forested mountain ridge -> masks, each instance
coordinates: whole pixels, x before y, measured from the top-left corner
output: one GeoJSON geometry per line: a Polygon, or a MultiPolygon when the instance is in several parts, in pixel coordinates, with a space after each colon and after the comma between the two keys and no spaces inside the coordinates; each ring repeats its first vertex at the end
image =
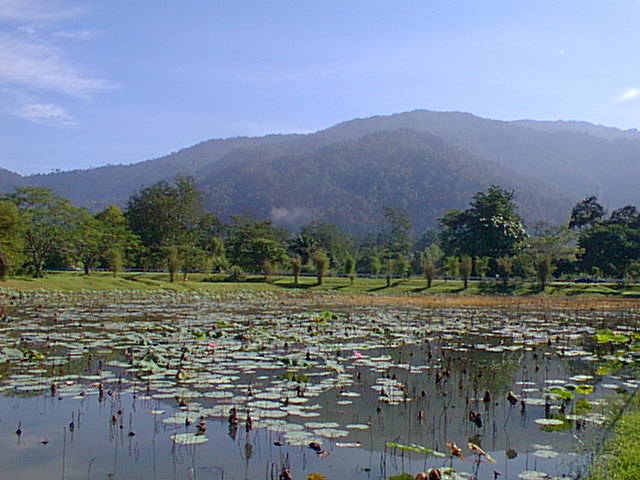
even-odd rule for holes
{"type": "Polygon", "coordinates": [[[361,234],[376,230],[383,222],[383,206],[403,207],[407,212],[417,232],[436,226],[438,218],[451,208],[462,208],[474,193],[496,183],[515,189],[525,217],[531,221],[547,218],[562,219],[568,209],[559,194],[506,170],[497,164],[477,158],[428,133],[409,130],[378,131],[363,137],[333,143],[306,154],[294,154],[231,165],[199,180],[207,205],[216,211],[246,214],[260,218],[270,218],[289,227],[295,227],[315,219],[331,222],[346,230],[361,234]]]}
{"type": "Polygon", "coordinates": [[[96,210],[110,204],[125,205],[131,193],[160,180],[170,180],[178,174],[194,176],[212,212],[224,217],[244,213],[271,218],[292,228],[313,218],[321,218],[357,232],[364,232],[381,220],[381,206],[401,206],[408,209],[417,228],[433,226],[436,218],[449,208],[461,208],[472,194],[493,183],[515,189],[523,215],[529,222],[543,217],[550,221],[565,221],[568,204],[594,193],[610,208],[636,203],[640,193],[636,180],[640,157],[640,134],[581,122],[539,122],[528,120],[509,122],[485,119],[466,113],[418,110],[399,114],[351,120],[311,134],[276,135],[209,140],[162,157],[130,165],[110,165],[98,168],[23,177],[0,169],[0,191],[9,191],[20,185],[47,186],[77,204],[96,210]]]}

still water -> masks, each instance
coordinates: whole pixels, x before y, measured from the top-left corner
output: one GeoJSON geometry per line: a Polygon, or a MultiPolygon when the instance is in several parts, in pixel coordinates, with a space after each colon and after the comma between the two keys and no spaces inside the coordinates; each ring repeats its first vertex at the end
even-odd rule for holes
{"type": "Polygon", "coordinates": [[[502,309],[424,309],[413,307],[345,304],[337,297],[276,296],[251,294],[216,297],[199,295],[115,293],[106,296],[89,292],[73,295],[37,293],[12,297],[8,320],[0,326],[1,393],[0,402],[0,468],[4,478],[23,480],[41,478],[80,479],[253,479],[306,478],[315,473],[334,479],[384,479],[405,472],[412,474],[438,467],[449,479],[506,479],[579,478],[603,435],[607,413],[637,387],[631,356],[614,344],[594,341],[596,332],[606,328],[628,340],[638,329],[638,315],[628,312],[506,310],[502,309]],[[464,459],[449,456],[448,440],[460,446],[464,459]],[[475,455],[467,443],[479,445],[488,455],[475,455]]]}

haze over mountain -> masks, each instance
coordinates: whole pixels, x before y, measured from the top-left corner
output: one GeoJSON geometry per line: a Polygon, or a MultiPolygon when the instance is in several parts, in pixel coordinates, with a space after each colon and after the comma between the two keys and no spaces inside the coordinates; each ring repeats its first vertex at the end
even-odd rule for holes
{"type": "Polygon", "coordinates": [[[209,140],[160,158],[129,165],[110,165],[92,169],[27,176],[23,177],[0,169],[0,189],[6,192],[19,185],[47,186],[78,204],[96,210],[113,203],[124,205],[134,191],[161,180],[171,180],[178,174],[194,176],[205,197],[207,207],[225,219],[234,214],[246,214],[273,220],[292,228],[314,219],[331,221],[353,232],[363,233],[377,228],[382,222],[382,206],[399,206],[407,209],[418,233],[436,225],[437,219],[448,209],[466,207],[473,194],[495,183],[514,190],[523,215],[529,223],[541,219],[557,222],[565,221],[573,202],[594,193],[610,208],[639,203],[640,195],[637,178],[640,168],[640,133],[579,122],[500,121],[485,119],[466,113],[417,110],[411,112],[346,121],[315,133],[303,135],[276,135],[209,140]]]}

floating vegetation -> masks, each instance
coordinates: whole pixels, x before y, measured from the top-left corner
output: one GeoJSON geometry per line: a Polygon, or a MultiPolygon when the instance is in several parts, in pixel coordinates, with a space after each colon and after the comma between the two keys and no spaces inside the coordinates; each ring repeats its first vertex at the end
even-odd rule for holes
{"type": "Polygon", "coordinates": [[[439,457],[445,457],[447,456],[443,453],[435,450],[421,445],[415,444],[406,445],[395,442],[387,442],[386,445],[387,447],[398,450],[426,454],[424,455],[439,457]]]}
{"type": "MultiPolygon", "coordinates": [[[[429,471],[425,457],[446,458],[457,469],[435,468],[446,480],[473,478],[471,465],[485,463],[496,454],[481,443],[494,425],[505,425],[493,434],[491,447],[521,468],[526,453],[540,460],[550,475],[562,476],[565,466],[561,460],[577,443],[588,446],[606,420],[608,399],[638,388],[634,367],[637,314],[620,319],[610,312],[537,309],[509,311],[501,308],[418,308],[409,296],[405,306],[383,305],[373,296],[370,303],[353,305],[347,297],[236,293],[227,296],[169,292],[155,293],[118,292],[100,296],[87,292],[69,295],[35,292],[18,296],[13,321],[0,325],[0,416],[22,418],[20,441],[26,444],[39,434],[51,452],[61,444],[60,432],[73,433],[75,441],[98,446],[92,476],[127,475],[110,471],[102,459],[103,441],[110,447],[127,445],[131,462],[118,456],[130,469],[149,461],[151,442],[164,471],[171,471],[169,463],[192,465],[186,475],[222,477],[222,471],[246,468],[247,476],[263,478],[265,461],[280,459],[268,472],[274,479],[283,472],[298,479],[321,474],[321,465],[304,463],[311,444],[320,459],[331,454],[341,479],[351,475],[350,464],[368,474],[375,469],[372,452],[379,452],[388,477],[403,471],[429,471]],[[450,456],[421,444],[427,439],[432,445],[455,445],[450,456]],[[31,415],[44,410],[42,432],[35,433],[31,415]],[[196,450],[178,447],[202,444],[198,460],[184,458],[196,450]],[[108,434],[82,438],[83,432],[108,428],[108,434]]],[[[545,478],[541,472],[515,470],[500,480],[545,478]]],[[[8,449],[0,458],[6,464],[23,453],[8,449]]],[[[76,457],[74,468],[86,468],[76,457]]]]}
{"type": "Polygon", "coordinates": [[[195,445],[205,443],[209,440],[206,436],[195,433],[182,433],[180,434],[175,434],[170,437],[173,442],[179,445],[195,445]]]}

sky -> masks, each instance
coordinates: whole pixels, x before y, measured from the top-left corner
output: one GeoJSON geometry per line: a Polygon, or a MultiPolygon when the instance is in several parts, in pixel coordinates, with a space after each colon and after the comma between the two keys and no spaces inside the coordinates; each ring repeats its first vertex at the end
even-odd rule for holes
{"type": "Polygon", "coordinates": [[[23,175],[141,161],[155,158],[211,138],[315,131],[349,119],[421,109],[469,112],[492,119],[582,120],[621,128],[640,128],[640,0],[537,0],[533,2],[479,0],[335,0],[184,0],[0,0],[0,166],[23,175]]]}

